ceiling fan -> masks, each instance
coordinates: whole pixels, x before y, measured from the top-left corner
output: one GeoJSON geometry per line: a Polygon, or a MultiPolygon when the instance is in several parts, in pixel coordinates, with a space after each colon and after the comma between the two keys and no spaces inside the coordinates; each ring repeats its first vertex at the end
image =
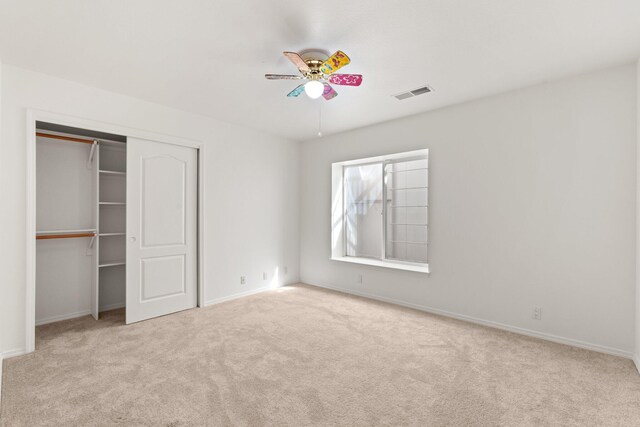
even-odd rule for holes
{"type": "Polygon", "coordinates": [[[362,75],[358,74],[333,74],[339,69],[349,64],[351,59],[343,52],[339,50],[326,59],[319,59],[327,55],[320,52],[310,52],[303,54],[305,58],[294,52],[283,52],[286,57],[297,67],[301,74],[295,75],[265,74],[265,78],[272,80],[277,80],[281,79],[290,80],[298,80],[305,79],[309,81],[300,85],[287,94],[288,97],[297,97],[304,91],[310,98],[315,99],[321,96],[328,100],[332,99],[338,94],[329,83],[337,85],[358,86],[362,83],[362,75]]]}

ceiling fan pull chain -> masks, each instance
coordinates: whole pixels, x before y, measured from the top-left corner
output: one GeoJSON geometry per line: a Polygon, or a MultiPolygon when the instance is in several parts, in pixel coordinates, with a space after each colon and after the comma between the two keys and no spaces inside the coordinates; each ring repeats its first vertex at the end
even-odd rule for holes
{"type": "Polygon", "coordinates": [[[318,111],[319,115],[318,116],[318,137],[322,137],[321,125],[322,125],[321,119],[322,117],[321,112],[322,108],[322,104],[320,103],[318,103],[319,108],[318,111]]]}

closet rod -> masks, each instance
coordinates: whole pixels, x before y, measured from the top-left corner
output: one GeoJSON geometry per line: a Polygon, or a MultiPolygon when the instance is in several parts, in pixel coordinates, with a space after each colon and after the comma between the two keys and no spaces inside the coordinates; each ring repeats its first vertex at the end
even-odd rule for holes
{"type": "Polygon", "coordinates": [[[36,132],[36,136],[57,139],[69,141],[89,144],[93,144],[94,140],[92,139],[89,140],[85,139],[78,138],[65,136],[61,135],[51,134],[40,132],[36,132]]]}
{"type": "Polygon", "coordinates": [[[76,233],[74,234],[56,234],[40,235],[36,236],[37,241],[38,240],[45,239],[50,239],[71,238],[92,237],[96,237],[96,233],[76,233]]]}

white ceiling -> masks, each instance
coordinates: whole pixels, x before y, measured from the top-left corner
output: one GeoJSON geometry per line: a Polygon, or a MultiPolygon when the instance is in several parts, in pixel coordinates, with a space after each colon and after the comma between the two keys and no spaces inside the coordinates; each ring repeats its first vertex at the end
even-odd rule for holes
{"type": "Polygon", "coordinates": [[[3,62],[220,119],[297,140],[313,139],[317,132],[319,106],[322,110],[323,131],[325,135],[416,113],[584,71],[630,62],[640,56],[640,0],[327,0],[317,1],[295,0],[171,0],[0,0],[0,57],[3,62]],[[346,51],[353,62],[342,71],[365,75],[361,88],[335,87],[340,96],[330,101],[285,97],[297,81],[265,81],[264,73],[295,73],[295,68],[281,55],[283,50],[299,51],[312,48],[346,51]],[[436,92],[398,102],[391,95],[426,84],[432,85],[436,92]]]}

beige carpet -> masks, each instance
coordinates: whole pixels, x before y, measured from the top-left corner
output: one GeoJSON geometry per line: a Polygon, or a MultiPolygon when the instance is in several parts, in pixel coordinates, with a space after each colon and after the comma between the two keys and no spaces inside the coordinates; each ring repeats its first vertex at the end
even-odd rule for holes
{"type": "Polygon", "coordinates": [[[36,353],[5,360],[1,420],[2,426],[104,426],[108,425],[199,426],[409,425],[421,426],[618,425],[640,425],[640,378],[631,361],[551,343],[407,309],[306,286],[292,286],[201,309],[195,309],[125,327],[122,312],[111,312],[98,322],[89,317],[38,327],[36,353]]]}

